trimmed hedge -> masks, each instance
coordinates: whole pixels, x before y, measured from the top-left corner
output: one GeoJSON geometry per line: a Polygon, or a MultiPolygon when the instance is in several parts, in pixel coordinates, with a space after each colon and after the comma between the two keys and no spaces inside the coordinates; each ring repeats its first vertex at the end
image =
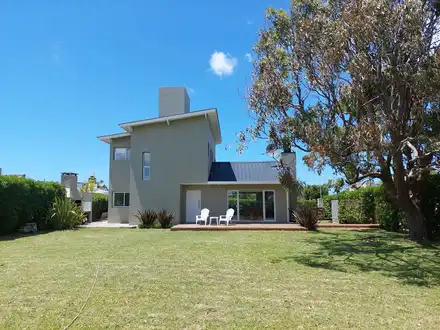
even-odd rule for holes
{"type": "Polygon", "coordinates": [[[60,183],[54,182],[46,182],[18,177],[8,176],[0,176],[0,234],[6,234],[15,231],[28,222],[36,222],[40,230],[48,227],[45,220],[45,216],[51,207],[56,197],[65,197],[65,189],[60,183]]]}
{"type": "Polygon", "coordinates": [[[395,210],[393,206],[388,202],[383,186],[379,187],[369,187],[363,188],[353,191],[346,191],[336,195],[325,196],[324,201],[325,217],[331,220],[331,200],[338,200],[338,204],[339,208],[338,213],[340,223],[351,224],[361,224],[380,223],[386,230],[396,230],[401,224],[402,220],[401,213],[395,210]]]}
{"type": "MultiPolygon", "coordinates": [[[[339,223],[379,223],[383,229],[394,231],[398,231],[407,229],[407,220],[403,212],[394,208],[387,198],[387,195],[382,185],[381,187],[367,187],[352,191],[346,191],[336,195],[325,196],[324,200],[325,218],[331,219],[331,200],[339,200],[339,223]]],[[[426,218],[428,238],[433,239],[440,239],[440,174],[430,176],[425,185],[422,200],[422,207],[426,218]]]]}
{"type": "Polygon", "coordinates": [[[317,207],[317,201],[315,200],[298,200],[297,203],[297,208],[302,206],[309,207],[317,207]]]}
{"type": "Polygon", "coordinates": [[[102,215],[104,212],[108,212],[108,195],[94,193],[92,196],[92,221],[96,221],[100,220],[102,215]]]}

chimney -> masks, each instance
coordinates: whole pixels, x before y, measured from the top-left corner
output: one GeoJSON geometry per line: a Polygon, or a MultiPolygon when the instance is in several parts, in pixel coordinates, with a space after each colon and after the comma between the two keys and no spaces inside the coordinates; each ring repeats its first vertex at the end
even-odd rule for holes
{"type": "Polygon", "coordinates": [[[67,197],[73,200],[81,200],[81,196],[78,190],[77,186],[78,182],[77,173],[66,172],[62,172],[64,173],[61,173],[61,183],[65,188],[67,197]]]}
{"type": "Polygon", "coordinates": [[[190,112],[190,100],[186,90],[184,87],[160,87],[159,90],[159,117],[164,117],[181,114],[188,113],[190,112]]]}
{"type": "MultiPolygon", "coordinates": [[[[283,152],[280,157],[280,161],[283,167],[288,168],[292,176],[295,180],[297,179],[296,174],[296,153],[294,152],[283,152]]],[[[291,191],[289,192],[288,193],[286,189],[287,196],[288,210],[288,222],[292,222],[292,211],[297,209],[297,192],[291,191]]]]}
{"type": "Polygon", "coordinates": [[[294,152],[282,152],[281,155],[280,160],[283,166],[289,169],[293,177],[296,179],[296,153],[294,152]]]}

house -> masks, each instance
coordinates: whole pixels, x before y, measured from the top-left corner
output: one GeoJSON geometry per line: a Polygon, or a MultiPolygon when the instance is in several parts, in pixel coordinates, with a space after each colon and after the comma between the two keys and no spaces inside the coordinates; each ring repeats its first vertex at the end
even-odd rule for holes
{"type": "Polygon", "coordinates": [[[26,174],[2,174],[2,168],[0,168],[0,176],[2,175],[7,176],[11,176],[15,177],[26,178],[26,174]]]}
{"type": "MultiPolygon", "coordinates": [[[[224,214],[230,206],[236,210],[234,221],[257,221],[288,222],[288,208],[296,206],[296,196],[287,192],[278,181],[277,162],[216,162],[216,146],[222,142],[221,130],[217,109],[214,108],[190,112],[190,100],[184,87],[165,87],[159,89],[159,117],[118,124],[125,132],[97,137],[110,146],[109,201],[108,220],[114,223],[139,223],[135,216],[138,210],[154,209],[158,210],[163,209],[176,214],[176,223],[193,223],[202,208],[210,208],[210,217],[224,214]]],[[[289,164],[295,171],[295,153],[286,153],[281,155],[285,164],[289,164]]]]}

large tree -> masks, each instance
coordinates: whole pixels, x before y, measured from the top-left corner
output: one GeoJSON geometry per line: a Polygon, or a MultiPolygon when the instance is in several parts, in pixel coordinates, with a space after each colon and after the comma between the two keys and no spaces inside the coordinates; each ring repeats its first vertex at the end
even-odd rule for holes
{"type": "Polygon", "coordinates": [[[377,0],[292,0],[289,11],[268,9],[266,25],[260,32],[256,46],[253,79],[248,95],[249,107],[255,119],[255,124],[239,135],[243,146],[249,139],[266,138],[271,146],[286,151],[297,148],[308,153],[303,159],[307,165],[318,171],[330,165],[336,173],[343,174],[349,184],[372,178],[382,180],[391,201],[407,215],[411,239],[422,240],[426,238],[425,217],[421,208],[421,193],[424,181],[431,171],[439,170],[440,160],[440,91],[439,10],[436,2],[417,0],[399,1],[377,0]]]}

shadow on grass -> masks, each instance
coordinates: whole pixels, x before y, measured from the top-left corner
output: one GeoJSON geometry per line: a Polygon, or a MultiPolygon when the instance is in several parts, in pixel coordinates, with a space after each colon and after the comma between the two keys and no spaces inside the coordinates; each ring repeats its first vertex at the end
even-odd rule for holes
{"type": "MultiPolygon", "coordinates": [[[[31,237],[40,235],[47,234],[54,232],[56,230],[43,230],[45,231],[41,231],[34,233],[26,233],[16,232],[8,234],[2,235],[0,235],[0,243],[1,241],[5,241],[18,240],[16,239],[31,237]]],[[[76,230],[78,229],[73,229],[76,230]]]]}
{"type": "Polygon", "coordinates": [[[346,232],[318,231],[310,234],[306,242],[310,244],[304,251],[297,251],[292,255],[271,260],[272,263],[291,261],[314,268],[322,268],[330,270],[349,273],[368,272],[377,272],[383,275],[395,278],[406,284],[422,286],[440,286],[440,244],[436,243],[417,244],[409,241],[401,234],[378,231],[364,230],[346,232]]]}

